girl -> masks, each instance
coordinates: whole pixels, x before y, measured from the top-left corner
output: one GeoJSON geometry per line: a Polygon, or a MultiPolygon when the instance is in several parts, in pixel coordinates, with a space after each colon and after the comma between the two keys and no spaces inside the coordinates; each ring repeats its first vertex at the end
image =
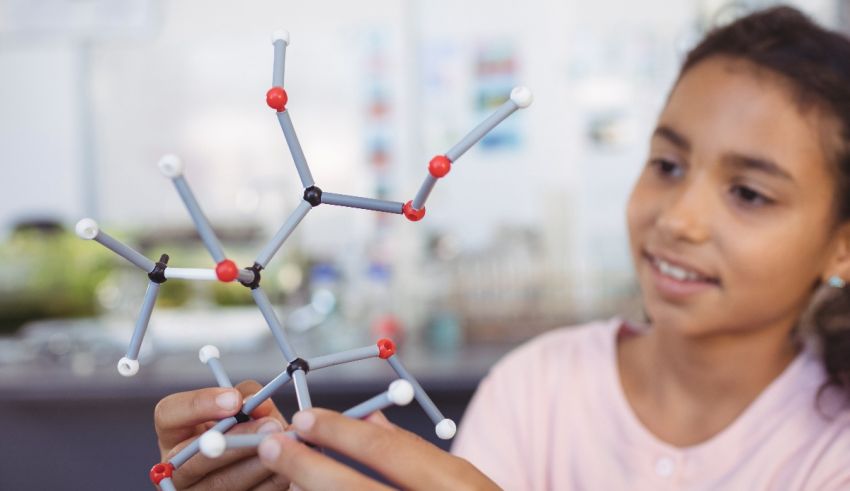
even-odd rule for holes
{"type": "MultiPolygon", "coordinates": [[[[295,414],[291,426],[303,439],[357,458],[402,488],[423,489],[707,489],[850,489],[850,411],[846,407],[850,383],[850,299],[843,285],[850,279],[850,40],[822,29],[794,9],[782,7],[756,13],[711,33],[688,54],[651,137],[650,155],[630,197],[627,213],[631,249],[649,323],[641,328],[616,319],[547,333],[517,349],[492,369],[473,398],[451,456],[386,421],[379,413],[364,421],[353,421],[327,410],[313,409],[295,414]]],[[[234,451],[215,461],[195,457],[174,473],[179,488],[280,489],[290,483],[303,489],[380,489],[384,486],[279,433],[266,439],[256,455],[234,451]]],[[[169,396],[157,405],[156,425],[163,458],[186,444],[212,421],[236,413],[242,397],[258,389],[250,384],[240,390],[206,389],[169,396]]],[[[269,401],[236,431],[280,430],[285,423],[269,401]]]]}

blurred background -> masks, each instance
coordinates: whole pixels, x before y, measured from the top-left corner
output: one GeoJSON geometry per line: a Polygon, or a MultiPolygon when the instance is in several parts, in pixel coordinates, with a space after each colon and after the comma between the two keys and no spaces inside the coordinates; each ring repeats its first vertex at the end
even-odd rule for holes
{"type": "MultiPolygon", "coordinates": [[[[413,198],[432,156],[443,153],[522,84],[534,90],[535,104],[515,114],[460,159],[431,195],[425,220],[414,224],[399,216],[322,206],[310,213],[263,272],[263,283],[298,352],[307,357],[362,346],[388,335],[400,344],[400,356],[448,415],[459,419],[475,386],[490,365],[515,344],[547,329],[613,315],[640,316],[624,221],[624,207],[632,182],[641,168],[651,130],[684,53],[708,28],[775,1],[630,1],[477,0],[259,1],[139,0],[0,0],[0,160],[4,190],[0,197],[0,489],[149,489],[146,472],[159,458],[151,423],[155,402],[170,392],[212,385],[215,380],[196,357],[200,345],[217,344],[232,378],[266,381],[286,367],[248,290],[238,285],[171,281],[164,284],[142,349],[140,374],[126,380],[114,368],[126,349],[148,280],[143,274],[96,243],[79,240],[72,232],[77,219],[91,216],[107,231],[153,259],[169,253],[172,267],[213,267],[175,190],[155,166],[162,154],[175,153],[184,160],[186,177],[232,259],[246,267],[300,201],[302,188],[276,118],[263,99],[272,79],[272,30],[285,27],[292,36],[286,59],[287,105],[317,184],[326,191],[404,201],[413,198]],[[95,469],[78,479],[80,468],[95,469]]],[[[393,373],[384,364],[368,362],[309,374],[315,404],[342,409],[383,390],[393,373]]],[[[801,0],[790,2],[827,26],[850,32],[850,0],[801,0]]],[[[433,428],[419,408],[390,411],[390,417],[433,440],[433,428]]],[[[290,415],[295,403],[289,389],[276,399],[290,415]]]]}

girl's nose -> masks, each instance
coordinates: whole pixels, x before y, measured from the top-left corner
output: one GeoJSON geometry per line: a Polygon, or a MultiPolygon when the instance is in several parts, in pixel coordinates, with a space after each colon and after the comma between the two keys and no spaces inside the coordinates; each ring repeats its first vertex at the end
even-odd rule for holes
{"type": "Polygon", "coordinates": [[[712,206],[708,192],[695,185],[682,188],[663,203],[656,220],[655,226],[664,238],[672,242],[685,242],[698,244],[707,241],[709,237],[709,221],[712,211],[712,206]]]}

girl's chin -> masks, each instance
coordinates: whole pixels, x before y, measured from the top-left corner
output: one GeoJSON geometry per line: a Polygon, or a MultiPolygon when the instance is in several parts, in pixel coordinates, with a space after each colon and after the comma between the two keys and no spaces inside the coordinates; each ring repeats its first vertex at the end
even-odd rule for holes
{"type": "Polygon", "coordinates": [[[679,334],[694,335],[707,334],[705,326],[711,323],[707,320],[704,322],[700,322],[701,316],[691,310],[685,309],[680,306],[673,305],[660,301],[645,300],[644,305],[645,312],[650,326],[654,329],[665,332],[674,332],[679,334]]]}

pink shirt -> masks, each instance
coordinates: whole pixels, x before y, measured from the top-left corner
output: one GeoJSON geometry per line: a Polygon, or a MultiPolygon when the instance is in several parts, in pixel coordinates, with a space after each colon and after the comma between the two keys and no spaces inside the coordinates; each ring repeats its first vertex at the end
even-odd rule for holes
{"type": "Polygon", "coordinates": [[[481,383],[465,415],[452,452],[469,460],[506,490],[850,490],[850,411],[832,411],[833,418],[824,418],[815,407],[815,395],[825,376],[819,359],[808,351],[803,351],[731,425],[704,443],[682,449],[661,441],[640,424],[624,396],[616,367],[616,337],[623,322],[617,319],[548,332],[519,347],[498,363],[481,383]]]}

